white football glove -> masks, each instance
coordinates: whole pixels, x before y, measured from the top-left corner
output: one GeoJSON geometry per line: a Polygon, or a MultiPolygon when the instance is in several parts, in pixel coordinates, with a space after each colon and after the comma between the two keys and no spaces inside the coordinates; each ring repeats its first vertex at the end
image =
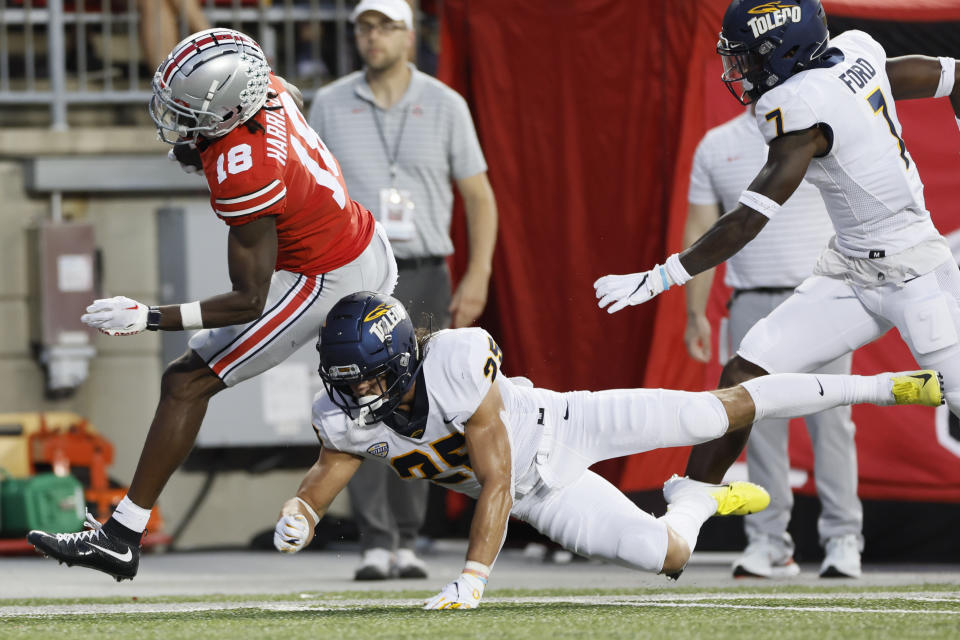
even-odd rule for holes
{"type": "Polygon", "coordinates": [[[473,609],[478,607],[487,581],[477,575],[462,573],[456,580],[444,586],[440,593],[425,601],[423,609],[427,610],[448,609],[473,609]]]}
{"type": "Polygon", "coordinates": [[[107,335],[116,336],[136,335],[146,329],[148,306],[123,296],[116,296],[112,298],[96,300],[86,308],[87,313],[81,316],[81,321],[89,326],[96,328],[107,335]]]}
{"type": "Polygon", "coordinates": [[[295,553],[301,550],[305,545],[309,535],[309,524],[307,518],[301,514],[294,514],[290,515],[285,515],[276,523],[274,538],[274,545],[277,550],[283,553],[295,553]]]}
{"type": "Polygon", "coordinates": [[[607,275],[596,280],[594,284],[596,296],[599,300],[598,307],[604,308],[610,305],[607,311],[612,314],[630,305],[637,305],[649,301],[667,289],[670,285],[665,267],[657,264],[653,269],[643,272],[625,275],[607,275]]]}

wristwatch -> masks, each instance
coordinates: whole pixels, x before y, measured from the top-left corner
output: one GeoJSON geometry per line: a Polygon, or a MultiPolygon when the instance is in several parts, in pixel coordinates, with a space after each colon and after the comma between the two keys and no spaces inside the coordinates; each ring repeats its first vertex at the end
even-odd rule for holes
{"type": "Polygon", "coordinates": [[[146,330],[155,331],[159,330],[159,326],[161,317],[160,307],[152,306],[148,309],[146,325],[146,330]]]}

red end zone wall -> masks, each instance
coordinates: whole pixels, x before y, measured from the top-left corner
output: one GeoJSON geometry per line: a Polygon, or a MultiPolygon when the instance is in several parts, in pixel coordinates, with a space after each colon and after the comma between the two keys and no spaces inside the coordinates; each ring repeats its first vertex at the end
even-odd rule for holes
{"type": "MultiPolygon", "coordinates": [[[[574,4],[543,0],[445,1],[439,77],[462,93],[471,105],[500,211],[500,229],[488,307],[480,323],[497,338],[505,354],[505,373],[529,375],[537,385],[560,390],[642,386],[698,390],[713,387],[720,371],[691,361],[682,343],[685,318],[682,291],[670,292],[654,302],[610,316],[596,308],[591,284],[597,276],[646,269],[680,247],[690,165],[694,148],[707,129],[736,115],[742,108],[722,86],[715,45],[726,0],[583,0],[574,4]]],[[[937,443],[932,409],[856,407],[862,496],[960,501],[960,458],[937,443]]],[[[925,182],[928,207],[944,234],[960,228],[960,205],[955,201],[960,165],[960,136],[945,100],[897,103],[905,139],[925,182]]],[[[687,448],[646,453],[603,466],[601,471],[627,492],[659,488],[670,474],[684,470],[687,448]]],[[[916,1],[904,17],[903,3],[825,1],[828,14],[886,19],[960,20],[960,2],[916,1]]],[[[894,332],[855,355],[855,372],[910,369],[914,362],[894,332]]],[[[791,436],[792,466],[812,470],[810,447],[802,427],[791,436]]],[[[461,272],[467,253],[461,216],[455,217],[455,272],[461,272]]],[[[710,311],[716,319],[726,298],[718,286],[710,311]]]]}

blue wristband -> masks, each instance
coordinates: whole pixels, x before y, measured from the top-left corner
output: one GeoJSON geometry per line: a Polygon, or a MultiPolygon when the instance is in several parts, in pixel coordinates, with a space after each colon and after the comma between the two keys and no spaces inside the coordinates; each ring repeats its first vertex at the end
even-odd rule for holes
{"type": "Polygon", "coordinates": [[[660,266],[659,269],[663,284],[663,291],[669,290],[670,286],[665,266],[660,266]]]}

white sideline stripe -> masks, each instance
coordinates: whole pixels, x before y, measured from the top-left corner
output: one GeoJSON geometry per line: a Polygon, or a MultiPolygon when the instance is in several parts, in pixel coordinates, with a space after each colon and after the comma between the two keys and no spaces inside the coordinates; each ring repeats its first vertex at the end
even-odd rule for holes
{"type": "MultiPolygon", "coordinates": [[[[960,593],[945,592],[943,597],[910,593],[884,592],[880,593],[762,594],[755,593],[733,594],[692,594],[633,596],[575,596],[488,598],[482,602],[488,604],[563,604],[673,608],[698,608],[806,612],[895,614],[960,615],[960,610],[899,609],[886,609],[854,607],[756,605],[708,602],[712,600],[785,599],[816,600],[847,598],[925,602],[960,602],[960,593]]],[[[421,604],[420,600],[390,599],[335,600],[331,602],[319,602],[320,594],[301,594],[302,602],[285,601],[277,602],[252,601],[242,602],[216,602],[92,604],[22,606],[0,606],[0,619],[22,617],[84,616],[118,614],[175,613],[256,609],[266,611],[303,612],[363,610],[372,606],[406,608],[414,608],[421,604]]]]}
{"type": "Polygon", "coordinates": [[[215,199],[216,204],[226,205],[237,204],[262,196],[277,186],[280,182],[279,178],[275,180],[262,189],[248,195],[227,199],[215,199]]]}

